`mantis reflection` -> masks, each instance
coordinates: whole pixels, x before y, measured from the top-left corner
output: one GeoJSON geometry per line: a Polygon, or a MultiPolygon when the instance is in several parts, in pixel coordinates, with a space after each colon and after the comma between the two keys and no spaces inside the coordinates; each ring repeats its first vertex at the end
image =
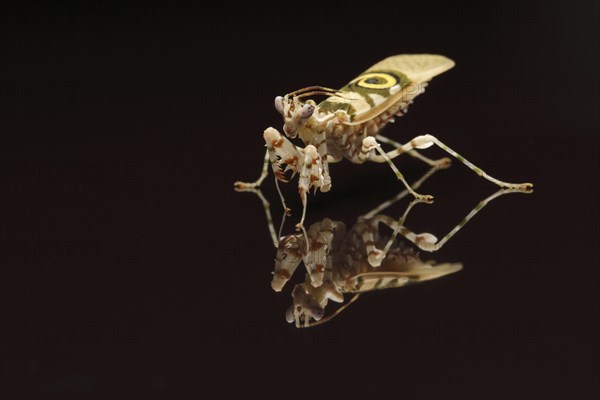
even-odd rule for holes
{"type": "MultiPolygon", "coordinates": [[[[304,263],[306,270],[304,282],[295,285],[292,291],[293,302],[286,312],[287,321],[299,327],[311,327],[327,322],[344,310],[364,292],[404,286],[442,277],[462,269],[462,263],[447,263],[435,264],[433,260],[423,261],[417,249],[432,252],[440,249],[466,224],[482,209],[493,200],[508,193],[531,193],[527,190],[515,189],[502,189],[482,200],[451,230],[440,240],[430,232],[416,233],[404,225],[411,209],[423,200],[413,199],[398,220],[383,214],[383,210],[407,196],[410,192],[405,190],[357,219],[356,223],[348,229],[343,222],[326,218],[311,225],[307,231],[281,236],[281,232],[285,219],[284,213],[278,239],[273,224],[269,203],[260,190],[254,188],[246,190],[256,194],[263,204],[271,237],[277,252],[271,286],[276,292],[280,292],[293,275],[300,263],[304,263]],[[344,294],[353,294],[353,298],[326,317],[325,310],[329,301],[344,303],[344,294]],[[392,229],[392,234],[388,237],[379,232],[381,223],[392,229]],[[397,240],[398,235],[404,237],[406,241],[397,240]]],[[[433,167],[411,186],[414,191],[437,170],[433,167]]]]}

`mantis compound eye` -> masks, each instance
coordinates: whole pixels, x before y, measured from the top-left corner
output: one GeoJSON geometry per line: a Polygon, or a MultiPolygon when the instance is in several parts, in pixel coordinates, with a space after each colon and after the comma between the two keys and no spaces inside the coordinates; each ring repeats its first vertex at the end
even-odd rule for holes
{"type": "Polygon", "coordinates": [[[314,107],[313,105],[309,104],[304,104],[300,112],[300,118],[302,119],[306,119],[310,117],[313,113],[315,108],[314,107]]]}
{"type": "Polygon", "coordinates": [[[324,310],[320,308],[316,307],[311,307],[310,309],[310,313],[311,313],[313,318],[318,321],[322,319],[324,315],[324,310]]]}
{"type": "Polygon", "coordinates": [[[289,324],[290,323],[294,322],[294,317],[293,310],[294,306],[293,305],[287,309],[286,312],[286,320],[289,324]]]}
{"type": "Polygon", "coordinates": [[[283,102],[283,97],[279,96],[277,96],[274,101],[275,109],[281,114],[283,114],[284,105],[283,102]]]}

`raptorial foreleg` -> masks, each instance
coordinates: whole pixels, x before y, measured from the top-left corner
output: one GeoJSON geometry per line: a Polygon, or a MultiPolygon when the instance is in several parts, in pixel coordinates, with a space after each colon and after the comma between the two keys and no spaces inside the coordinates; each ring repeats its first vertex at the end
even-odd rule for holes
{"type": "Polygon", "coordinates": [[[315,191],[324,184],[323,166],[321,157],[319,155],[316,148],[312,145],[308,145],[304,150],[304,158],[300,172],[299,185],[299,192],[303,206],[303,210],[301,220],[296,226],[298,230],[303,229],[307,206],[307,194],[312,186],[315,191]]]}
{"type": "Polygon", "coordinates": [[[289,215],[291,211],[286,205],[284,197],[279,186],[279,181],[286,183],[288,181],[285,176],[286,172],[292,170],[292,176],[298,172],[301,161],[303,157],[303,150],[297,147],[275,129],[271,127],[265,130],[263,135],[269,156],[270,163],[275,176],[276,187],[286,214],[289,215]],[[285,163],[285,169],[282,168],[285,163]]]}

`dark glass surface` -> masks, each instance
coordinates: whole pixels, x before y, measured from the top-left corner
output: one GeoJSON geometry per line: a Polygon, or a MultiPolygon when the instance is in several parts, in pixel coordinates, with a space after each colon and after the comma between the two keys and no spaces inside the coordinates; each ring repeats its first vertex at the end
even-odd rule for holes
{"type": "MultiPolygon", "coordinates": [[[[0,16],[2,58],[0,125],[0,397],[103,398],[362,398],[598,398],[598,191],[595,177],[598,169],[598,3],[363,3],[299,3],[289,7],[142,3],[132,4],[3,4],[0,16]],[[535,193],[506,195],[489,204],[440,251],[423,258],[463,263],[463,270],[443,279],[409,287],[369,293],[329,323],[306,331],[286,323],[284,313],[291,301],[291,285],[278,294],[269,287],[275,257],[260,202],[251,194],[233,192],[233,181],[258,178],[264,149],[262,130],[283,124],[272,106],[274,97],[311,84],[340,87],[370,65],[394,53],[440,53],[456,60],[456,67],[436,78],[405,115],[384,131],[399,142],[429,132],[490,173],[506,181],[535,183],[535,193]]],[[[333,191],[310,197],[307,225],[326,217],[351,225],[359,216],[403,189],[386,165],[332,165],[333,191]]],[[[435,204],[415,206],[406,225],[441,237],[496,188],[455,161],[449,170],[438,172],[420,190],[435,197],[435,204]]],[[[295,181],[283,188],[294,214],[283,229],[290,234],[301,212],[295,181]]],[[[411,182],[427,170],[425,164],[401,157],[395,162],[411,182]]],[[[271,175],[263,185],[277,224],[281,210],[271,175]]],[[[396,218],[405,210],[408,199],[385,211],[396,218]]],[[[434,159],[445,155],[438,148],[422,151],[434,159]]]]}

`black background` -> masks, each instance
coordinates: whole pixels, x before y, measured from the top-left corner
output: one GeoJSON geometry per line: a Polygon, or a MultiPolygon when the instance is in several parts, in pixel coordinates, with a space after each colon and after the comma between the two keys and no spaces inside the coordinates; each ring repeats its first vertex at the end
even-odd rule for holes
{"type": "MultiPolygon", "coordinates": [[[[197,398],[455,398],[598,398],[598,190],[593,176],[598,168],[598,2],[471,3],[373,2],[298,2],[285,5],[161,3],[4,3],[0,11],[0,245],[0,397],[197,398]],[[378,60],[397,53],[439,53],[456,60],[456,67],[435,79],[406,115],[384,131],[400,142],[430,132],[499,179],[536,184],[533,195],[510,194],[493,202],[440,251],[424,258],[464,263],[464,270],[445,279],[411,287],[368,294],[329,324],[303,331],[285,323],[284,313],[291,300],[289,289],[275,294],[269,287],[274,255],[260,204],[254,195],[232,191],[233,180],[257,178],[263,153],[262,130],[282,123],[272,104],[274,97],[311,84],[339,87],[378,60]]],[[[310,198],[308,225],[326,216],[348,223],[401,189],[386,165],[332,165],[333,191],[310,198]]],[[[406,224],[414,230],[431,232],[441,237],[496,188],[456,162],[451,169],[436,174],[420,190],[437,198],[434,204],[416,206],[406,224]]],[[[411,181],[426,171],[424,164],[400,157],[396,163],[411,181]]],[[[295,216],[284,228],[289,233],[300,213],[295,184],[284,187],[295,216]]],[[[271,176],[263,185],[277,223],[281,212],[271,176]]],[[[397,217],[407,204],[406,200],[386,211],[397,217]]],[[[438,148],[423,152],[433,158],[444,156],[438,148]]]]}

